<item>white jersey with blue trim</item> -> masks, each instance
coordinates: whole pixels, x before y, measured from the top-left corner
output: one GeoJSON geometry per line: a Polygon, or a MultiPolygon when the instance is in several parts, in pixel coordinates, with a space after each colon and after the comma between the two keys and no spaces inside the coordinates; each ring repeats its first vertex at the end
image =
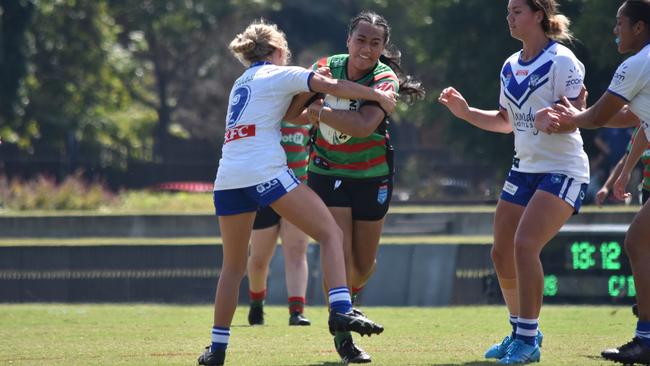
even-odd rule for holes
{"type": "Polygon", "coordinates": [[[583,85],[585,70],[584,66],[568,48],[551,40],[537,57],[527,62],[521,61],[521,50],[511,56],[505,62],[500,75],[501,82],[500,107],[507,111],[515,136],[515,154],[512,169],[526,173],[559,173],[574,177],[578,183],[587,183],[589,179],[589,167],[588,158],[583,148],[583,143],[579,130],[564,134],[546,134],[536,129],[534,125],[535,114],[538,110],[551,106],[565,96],[574,101],[580,93],[583,85]]]}
{"type": "Polygon", "coordinates": [[[225,132],[224,143],[215,181],[215,190],[222,190],[248,187],[272,180],[284,172],[287,168],[286,154],[281,145],[281,122],[295,94],[310,91],[309,82],[312,72],[301,67],[279,66],[268,63],[256,63],[245,71],[235,82],[230,93],[225,132]]]}
{"type": "Polygon", "coordinates": [[[650,44],[648,44],[636,54],[630,57],[619,66],[614,76],[608,89],[609,92],[618,96],[625,100],[628,104],[630,109],[641,121],[641,125],[645,132],[647,138],[650,140],[650,44]]]}

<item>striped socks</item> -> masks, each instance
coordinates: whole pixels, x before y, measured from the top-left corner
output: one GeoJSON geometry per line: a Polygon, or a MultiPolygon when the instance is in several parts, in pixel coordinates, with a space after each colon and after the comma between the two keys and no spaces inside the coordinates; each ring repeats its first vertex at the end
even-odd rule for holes
{"type": "Polygon", "coordinates": [[[509,317],[509,322],[512,328],[511,338],[515,338],[516,333],[517,329],[518,316],[510,314],[509,317]]]}
{"type": "Polygon", "coordinates": [[[211,346],[210,351],[213,352],[216,350],[225,350],[228,345],[230,333],[230,328],[225,328],[213,326],[211,334],[211,346]]]}
{"type": "Polygon", "coordinates": [[[331,310],[338,313],[346,313],[350,312],[352,308],[350,292],[347,287],[336,287],[338,288],[333,288],[328,291],[328,295],[330,307],[331,310]]]}
{"type": "Polygon", "coordinates": [[[645,322],[641,321],[638,321],[635,335],[642,341],[645,345],[650,347],[650,321],[645,322]]]}
{"type": "Polygon", "coordinates": [[[538,319],[527,319],[519,317],[517,322],[515,334],[516,339],[520,339],[527,344],[534,346],[536,345],[536,338],[538,330],[538,319]]]}
{"type": "Polygon", "coordinates": [[[288,299],[289,309],[289,313],[292,314],[297,314],[295,313],[301,314],[304,312],[305,298],[303,297],[289,297],[288,299]]]}

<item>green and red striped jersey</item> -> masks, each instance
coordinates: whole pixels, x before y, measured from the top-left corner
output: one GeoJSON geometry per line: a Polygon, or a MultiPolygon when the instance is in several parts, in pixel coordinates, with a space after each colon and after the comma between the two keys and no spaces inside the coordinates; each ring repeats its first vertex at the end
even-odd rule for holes
{"type": "MultiPolygon", "coordinates": [[[[384,121],[370,136],[361,138],[353,137],[343,143],[334,145],[327,142],[318,130],[311,154],[308,171],[324,175],[351,178],[372,178],[386,176],[391,173],[387,160],[387,151],[390,147],[388,139],[387,121],[384,121]]],[[[378,62],[375,67],[359,80],[350,80],[363,85],[383,90],[392,90],[397,92],[399,88],[398,78],[391,68],[385,64],[378,62]]],[[[314,70],[320,67],[326,66],[330,68],[333,77],[337,79],[349,80],[347,73],[349,54],[341,54],[323,58],[313,65],[314,70]]],[[[350,110],[357,110],[367,101],[359,100],[350,100],[348,106],[350,110]]]]}
{"type": "MultiPolygon", "coordinates": [[[[644,179],[643,180],[643,189],[649,191],[650,191],[650,146],[643,152],[643,153],[640,159],[644,167],[643,174],[644,179]]],[[[629,152],[631,149],[632,144],[637,135],[641,130],[638,126],[634,131],[630,142],[627,147],[626,151],[629,152]]]]}
{"type": "Polygon", "coordinates": [[[309,130],[310,132],[311,125],[296,125],[282,120],[281,125],[282,140],[281,143],[287,156],[287,163],[289,168],[292,169],[294,174],[303,182],[307,180],[307,169],[309,157],[309,153],[307,147],[310,135],[309,130]]]}

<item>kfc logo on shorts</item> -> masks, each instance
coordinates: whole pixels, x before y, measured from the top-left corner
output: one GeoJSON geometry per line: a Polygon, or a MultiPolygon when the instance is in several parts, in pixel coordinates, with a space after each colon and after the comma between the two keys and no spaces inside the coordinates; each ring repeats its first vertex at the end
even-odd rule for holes
{"type": "Polygon", "coordinates": [[[240,125],[240,126],[229,128],[225,131],[224,144],[234,140],[252,136],[255,136],[255,125],[240,125]]]}

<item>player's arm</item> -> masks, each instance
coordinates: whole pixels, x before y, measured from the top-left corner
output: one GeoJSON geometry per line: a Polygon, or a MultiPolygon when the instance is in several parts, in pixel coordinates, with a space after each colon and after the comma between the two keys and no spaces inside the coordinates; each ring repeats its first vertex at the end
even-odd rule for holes
{"type": "Polygon", "coordinates": [[[464,120],[481,129],[493,132],[504,133],[512,133],[512,126],[509,120],[508,114],[505,109],[495,110],[488,111],[470,107],[465,99],[457,90],[452,87],[448,87],[443,90],[439,96],[438,101],[449,109],[452,114],[459,118],[464,120]]]}
{"type": "Polygon", "coordinates": [[[614,185],[614,193],[617,198],[622,200],[630,196],[630,193],[625,192],[627,184],[628,184],[632,171],[637,164],[644,151],[648,148],[648,140],[646,135],[642,129],[637,134],[630,150],[626,157],[624,165],[617,180],[614,185]]]}
{"type": "Polygon", "coordinates": [[[310,79],[310,89],[313,91],[336,96],[341,98],[352,99],[357,99],[377,102],[386,113],[392,113],[396,105],[396,94],[391,91],[385,91],[368,87],[357,83],[346,80],[334,79],[318,74],[314,74],[310,79]]]}
{"type": "Polygon", "coordinates": [[[599,207],[603,205],[609,194],[612,191],[614,183],[619,176],[624,166],[627,155],[627,153],[625,153],[618,162],[610,174],[605,182],[596,194],[595,202],[599,207]]]}
{"type": "Polygon", "coordinates": [[[357,111],[337,110],[324,106],[322,102],[315,102],[310,105],[309,110],[310,119],[313,122],[322,122],[343,133],[355,137],[367,137],[373,133],[386,116],[386,113],[376,104],[365,104],[357,111]]]}
{"type": "Polygon", "coordinates": [[[298,124],[302,125],[310,123],[306,113],[303,113],[310,102],[310,100],[316,96],[316,93],[301,93],[294,96],[290,105],[283,119],[289,122],[294,124],[298,124]]]}
{"type": "Polygon", "coordinates": [[[613,116],[605,125],[605,127],[619,128],[623,128],[632,127],[639,125],[640,121],[638,117],[629,109],[629,105],[625,105],[622,109],[613,116]]]}

